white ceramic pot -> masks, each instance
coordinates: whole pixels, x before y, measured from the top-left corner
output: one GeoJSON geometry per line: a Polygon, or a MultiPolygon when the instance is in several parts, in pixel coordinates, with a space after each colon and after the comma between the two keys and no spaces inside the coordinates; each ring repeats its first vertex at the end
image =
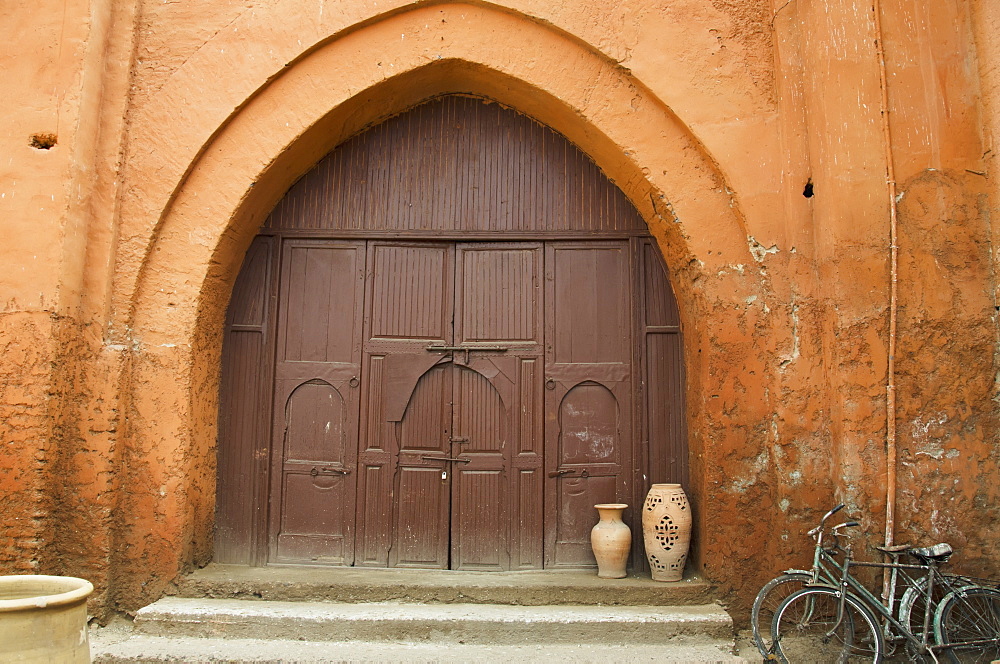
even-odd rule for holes
{"type": "Polygon", "coordinates": [[[622,512],[627,508],[627,504],[598,504],[594,506],[599,511],[600,521],[592,528],[591,537],[592,548],[598,564],[598,577],[603,578],[622,578],[626,576],[626,567],[631,545],[631,532],[629,528],[622,520],[622,512]]]}
{"type": "Polygon", "coordinates": [[[93,585],[86,580],[73,577],[34,575],[0,576],[0,662],[90,664],[86,600],[93,591],[93,585]]]}

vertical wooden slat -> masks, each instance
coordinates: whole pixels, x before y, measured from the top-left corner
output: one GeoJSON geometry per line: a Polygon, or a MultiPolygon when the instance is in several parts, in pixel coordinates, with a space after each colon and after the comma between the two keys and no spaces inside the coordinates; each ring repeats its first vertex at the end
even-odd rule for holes
{"type": "Polygon", "coordinates": [[[268,347],[270,343],[270,294],[274,255],[274,237],[257,237],[248,251],[234,289],[227,315],[223,353],[220,392],[219,454],[217,480],[215,555],[218,562],[241,564],[255,563],[257,556],[256,545],[264,507],[258,498],[260,486],[264,484],[264,457],[260,453],[268,448],[270,417],[270,371],[268,347]]]}
{"type": "Polygon", "coordinates": [[[683,356],[683,341],[679,324],[679,314],[663,261],[652,241],[644,240],[642,249],[643,297],[644,302],[642,324],[646,392],[643,412],[649,451],[650,483],[665,482],[687,484],[689,478],[688,453],[684,415],[684,390],[685,380],[683,356]]]}
{"type": "Polygon", "coordinates": [[[267,221],[267,228],[288,229],[407,231],[580,232],[645,230],[644,222],[629,202],[586,155],[554,131],[514,111],[473,98],[452,96],[432,100],[345,141],[292,187],[267,221]]]}

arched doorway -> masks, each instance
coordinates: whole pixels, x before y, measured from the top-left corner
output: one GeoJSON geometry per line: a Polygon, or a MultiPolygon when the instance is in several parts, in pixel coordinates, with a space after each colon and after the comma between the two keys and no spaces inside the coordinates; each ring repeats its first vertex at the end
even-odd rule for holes
{"type": "Polygon", "coordinates": [[[683,362],[677,310],[662,260],[638,212],[590,160],[563,137],[511,110],[470,97],[448,96],[420,105],[343,143],[293,186],[274,209],[248,253],[234,290],[226,322],[220,408],[216,557],[219,562],[313,564],[507,570],[590,566],[589,534],[597,502],[622,501],[637,507],[650,482],[687,480],[687,451],[683,428],[683,362]]]}

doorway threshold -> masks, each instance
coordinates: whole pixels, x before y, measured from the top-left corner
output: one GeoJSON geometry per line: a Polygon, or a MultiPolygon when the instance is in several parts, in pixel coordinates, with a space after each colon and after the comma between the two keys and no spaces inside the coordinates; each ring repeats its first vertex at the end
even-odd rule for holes
{"type": "Polygon", "coordinates": [[[213,563],[179,579],[176,594],[183,597],[254,599],[283,601],[380,602],[398,601],[427,603],[502,604],[526,606],[559,605],[681,606],[710,603],[715,599],[714,586],[697,576],[690,576],[678,582],[667,583],[653,581],[647,576],[630,576],[620,579],[599,579],[595,570],[542,570],[494,572],[406,569],[307,567],[280,566],[256,567],[213,563]]]}

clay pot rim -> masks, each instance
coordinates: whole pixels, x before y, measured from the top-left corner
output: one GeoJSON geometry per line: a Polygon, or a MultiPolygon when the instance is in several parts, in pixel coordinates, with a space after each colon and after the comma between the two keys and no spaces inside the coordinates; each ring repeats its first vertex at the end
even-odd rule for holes
{"type": "Polygon", "coordinates": [[[86,599],[94,590],[92,583],[84,579],[66,576],[27,575],[0,576],[0,598],[7,590],[25,590],[25,596],[14,599],[0,599],[0,613],[36,609],[73,604],[86,599]]]}
{"type": "Polygon", "coordinates": [[[610,503],[606,504],[596,504],[593,506],[597,509],[624,509],[628,507],[628,504],[618,503],[610,503]]]}
{"type": "Polygon", "coordinates": [[[656,484],[652,484],[650,489],[659,487],[660,488],[682,488],[682,485],[678,483],[660,483],[656,484]]]}

